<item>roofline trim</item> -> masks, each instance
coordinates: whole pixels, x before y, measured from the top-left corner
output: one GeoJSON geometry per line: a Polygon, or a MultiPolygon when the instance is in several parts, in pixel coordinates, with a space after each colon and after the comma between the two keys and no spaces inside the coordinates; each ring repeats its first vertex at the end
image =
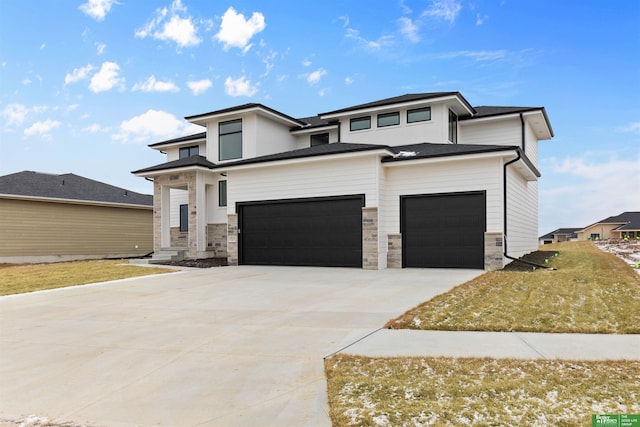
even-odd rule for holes
{"type": "Polygon", "coordinates": [[[146,168],[131,172],[133,174],[140,177],[149,177],[161,174],[168,171],[177,172],[189,171],[196,170],[201,170],[210,171],[216,168],[211,168],[201,165],[189,165],[187,166],[172,166],[160,169],[145,171],[146,168]]]}
{"type": "Polygon", "coordinates": [[[73,199],[59,198],[36,196],[28,196],[2,193],[0,195],[0,199],[11,199],[29,201],[36,201],[54,203],[58,203],[82,205],[87,205],[107,207],[116,207],[134,209],[146,209],[153,210],[153,205],[128,204],[124,203],[97,201],[78,199],[73,199]]]}
{"type": "Polygon", "coordinates": [[[273,116],[297,126],[304,126],[305,123],[290,116],[259,103],[255,103],[242,106],[234,107],[191,116],[186,116],[185,120],[195,124],[201,124],[197,122],[204,122],[212,118],[236,115],[256,111],[261,111],[265,113],[269,116],[273,116]]]}

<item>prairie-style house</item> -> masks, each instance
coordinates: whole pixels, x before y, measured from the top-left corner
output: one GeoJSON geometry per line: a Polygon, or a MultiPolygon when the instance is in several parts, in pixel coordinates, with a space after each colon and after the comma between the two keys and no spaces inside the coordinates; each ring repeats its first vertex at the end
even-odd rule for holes
{"type": "Polygon", "coordinates": [[[255,102],[186,117],[187,121],[204,127],[202,133],[150,144],[151,148],[166,155],[166,162],[132,172],[154,181],[154,250],[158,254],[171,249],[187,258],[227,257],[229,264],[356,267],[370,269],[421,267],[500,269],[512,257],[519,257],[538,248],[538,142],[554,136],[544,107],[474,107],[458,92],[438,92],[403,95],[322,113],[312,117],[296,118],[255,102]]]}

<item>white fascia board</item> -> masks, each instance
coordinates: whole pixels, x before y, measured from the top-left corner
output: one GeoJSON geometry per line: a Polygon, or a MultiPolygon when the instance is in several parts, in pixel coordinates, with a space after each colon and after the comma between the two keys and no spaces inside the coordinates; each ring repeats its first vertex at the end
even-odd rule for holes
{"type": "Polygon", "coordinates": [[[195,144],[206,143],[206,138],[197,138],[199,139],[194,139],[186,141],[175,142],[171,143],[163,144],[157,146],[149,147],[151,148],[159,151],[163,151],[167,149],[168,148],[173,148],[185,146],[191,146],[195,144]]]}
{"type": "Polygon", "coordinates": [[[338,128],[338,124],[333,124],[331,125],[319,126],[307,128],[303,128],[290,131],[291,134],[296,135],[310,134],[313,133],[325,131],[329,131],[338,128]]]}
{"type": "Polygon", "coordinates": [[[138,173],[134,173],[135,176],[142,177],[153,177],[159,175],[163,175],[176,173],[196,171],[211,171],[211,169],[201,166],[188,166],[184,167],[174,168],[152,171],[138,173]]]}
{"type": "Polygon", "coordinates": [[[289,126],[300,126],[300,122],[288,118],[282,115],[276,114],[272,111],[266,110],[258,106],[254,106],[245,109],[237,110],[197,117],[189,120],[188,121],[197,125],[206,126],[208,122],[213,120],[228,119],[230,120],[241,117],[249,113],[254,113],[262,115],[289,126]]]}
{"type": "Polygon", "coordinates": [[[55,198],[34,196],[30,196],[7,194],[0,194],[0,199],[9,199],[29,201],[34,201],[54,203],[59,203],[79,205],[87,205],[107,207],[114,207],[134,209],[141,209],[152,210],[154,206],[150,205],[129,204],[119,203],[73,199],[55,198]]]}
{"type": "MultiPolygon", "coordinates": [[[[519,119],[521,113],[517,112],[515,113],[511,113],[478,118],[472,118],[458,121],[458,124],[463,127],[479,123],[505,120],[508,119],[519,119]]],[[[547,140],[553,137],[551,129],[550,129],[546,118],[541,109],[537,110],[522,112],[523,118],[531,118],[538,116],[543,123],[546,130],[541,134],[540,132],[536,132],[536,136],[541,140],[547,140]]],[[[532,129],[537,129],[532,126],[532,129]]]]}
{"type": "Polygon", "coordinates": [[[345,111],[340,113],[320,115],[321,119],[341,118],[376,113],[380,112],[406,108],[426,106],[427,105],[443,103],[447,101],[454,100],[469,114],[473,113],[460,99],[457,95],[450,95],[436,98],[431,98],[397,103],[354,110],[345,111]]]}
{"type": "MultiPolygon", "coordinates": [[[[361,157],[374,156],[379,157],[393,155],[393,153],[386,149],[378,149],[374,150],[369,150],[338,154],[313,156],[290,159],[271,161],[252,163],[244,165],[230,166],[228,168],[224,168],[224,172],[271,167],[283,166],[295,164],[300,164],[312,162],[338,160],[361,157]]],[[[219,169],[223,169],[224,165],[220,165],[219,169]]]]}

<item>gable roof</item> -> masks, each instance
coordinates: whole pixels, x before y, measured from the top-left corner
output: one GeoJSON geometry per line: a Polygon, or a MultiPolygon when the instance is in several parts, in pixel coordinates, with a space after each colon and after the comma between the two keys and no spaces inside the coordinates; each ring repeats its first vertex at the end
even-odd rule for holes
{"type": "Polygon", "coordinates": [[[155,147],[172,144],[184,142],[194,141],[204,139],[206,139],[206,132],[200,132],[200,133],[189,135],[168,140],[156,143],[150,144],[147,146],[151,147],[155,147]]]}
{"type": "Polygon", "coordinates": [[[142,194],[69,173],[58,175],[28,171],[24,171],[0,177],[0,194],[40,198],[47,198],[123,204],[153,206],[153,196],[142,194]]]}
{"type": "Polygon", "coordinates": [[[202,167],[208,169],[213,169],[217,165],[207,160],[204,156],[198,155],[187,157],[172,161],[145,168],[131,172],[133,174],[141,174],[150,172],[161,171],[190,167],[202,167]]]}
{"type": "Polygon", "coordinates": [[[304,123],[290,116],[271,108],[259,103],[248,103],[240,105],[195,115],[187,116],[184,118],[192,123],[202,122],[207,119],[214,116],[226,115],[230,113],[237,113],[249,110],[262,110],[273,116],[278,117],[294,125],[299,125],[303,127],[304,123]]]}
{"type": "Polygon", "coordinates": [[[539,237],[539,239],[543,239],[552,238],[557,235],[568,235],[570,239],[571,238],[577,239],[577,231],[581,230],[583,228],[560,228],[551,232],[539,237]]]}
{"type": "Polygon", "coordinates": [[[363,109],[374,108],[417,101],[428,100],[451,96],[457,96],[463,104],[472,112],[476,111],[459,92],[455,91],[456,92],[434,92],[411,94],[407,94],[366,103],[340,109],[320,114],[320,116],[325,116],[339,114],[363,109]]]}
{"type": "Polygon", "coordinates": [[[620,224],[618,227],[614,228],[614,231],[640,230],[640,212],[636,211],[628,211],[616,216],[611,216],[581,229],[578,231],[582,231],[594,225],[601,224],[620,224]]]}

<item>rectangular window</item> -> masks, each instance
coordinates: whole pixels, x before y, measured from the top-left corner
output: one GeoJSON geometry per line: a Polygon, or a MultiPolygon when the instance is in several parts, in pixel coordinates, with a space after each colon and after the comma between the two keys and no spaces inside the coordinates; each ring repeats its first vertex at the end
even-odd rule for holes
{"type": "Polygon", "coordinates": [[[371,120],[370,116],[365,116],[367,117],[352,118],[350,122],[350,129],[351,131],[355,131],[367,129],[370,129],[371,125],[371,120]]]}
{"type": "Polygon", "coordinates": [[[426,108],[415,109],[407,111],[407,123],[412,123],[424,121],[431,121],[431,107],[424,107],[426,108]]]}
{"type": "Polygon", "coordinates": [[[379,114],[377,117],[377,127],[384,127],[388,126],[399,125],[399,112],[395,112],[391,113],[379,114]]]}
{"type": "Polygon", "coordinates": [[[448,137],[449,141],[454,142],[452,143],[457,143],[457,127],[458,117],[453,111],[449,110],[449,124],[448,137]]]}
{"type": "Polygon", "coordinates": [[[219,123],[219,160],[226,160],[242,158],[242,119],[219,123]]]}
{"type": "Polygon", "coordinates": [[[593,233],[592,235],[591,233],[589,240],[600,240],[600,234],[598,233],[593,233]]]}
{"type": "Polygon", "coordinates": [[[329,142],[329,133],[324,133],[320,134],[310,135],[310,146],[312,147],[314,146],[328,144],[329,142]]]}
{"type": "Polygon", "coordinates": [[[188,204],[181,204],[179,209],[180,213],[180,232],[184,232],[188,231],[188,204]]]}
{"type": "Polygon", "coordinates": [[[218,205],[219,207],[223,207],[227,206],[227,182],[226,180],[222,180],[218,182],[218,195],[219,201],[218,205]]]}
{"type": "Polygon", "coordinates": [[[199,147],[197,146],[192,146],[188,147],[181,147],[179,150],[179,157],[180,159],[189,157],[197,155],[199,155],[199,147]]]}

